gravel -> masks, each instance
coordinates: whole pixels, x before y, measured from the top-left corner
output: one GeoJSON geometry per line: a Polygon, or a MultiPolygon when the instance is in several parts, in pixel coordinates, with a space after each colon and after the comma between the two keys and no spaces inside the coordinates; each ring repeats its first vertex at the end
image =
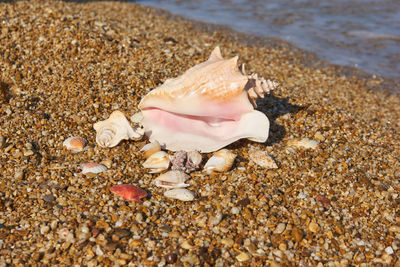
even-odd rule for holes
{"type": "Polygon", "coordinates": [[[320,266],[398,264],[400,229],[399,205],[400,181],[400,99],[398,95],[370,89],[386,83],[379,77],[358,78],[335,66],[310,64],[308,54],[299,53],[283,42],[250,43],[229,31],[200,27],[196,24],[134,3],[104,2],[19,1],[0,3],[0,189],[0,265],[85,266],[111,265],[146,266],[163,266],[170,263],[180,266],[200,265],[205,266],[281,265],[320,266]],[[238,155],[233,170],[218,174],[208,174],[201,170],[191,173],[189,189],[199,196],[192,203],[164,198],[162,189],[151,185],[156,174],[150,174],[142,167],[143,159],[139,150],[147,141],[124,141],[114,148],[104,149],[96,145],[93,123],[105,119],[116,109],[123,111],[128,118],[136,113],[138,103],[145,94],[169,78],[176,77],[190,67],[205,60],[216,45],[220,45],[224,57],[240,56],[239,62],[246,62],[247,71],[279,82],[280,86],[273,94],[259,101],[258,109],[267,114],[271,122],[270,137],[265,145],[243,140],[227,147],[238,155]],[[125,202],[109,191],[109,187],[122,183],[136,184],[151,194],[143,203],[125,202]],[[248,154],[249,146],[267,151],[280,168],[267,170],[253,165],[248,154]],[[79,175],[79,163],[107,161],[109,170],[92,177],[79,175]],[[63,142],[69,136],[81,136],[89,141],[83,152],[72,153],[61,146],[63,142]],[[290,140],[307,140],[318,145],[311,148],[287,145],[290,140]]]}

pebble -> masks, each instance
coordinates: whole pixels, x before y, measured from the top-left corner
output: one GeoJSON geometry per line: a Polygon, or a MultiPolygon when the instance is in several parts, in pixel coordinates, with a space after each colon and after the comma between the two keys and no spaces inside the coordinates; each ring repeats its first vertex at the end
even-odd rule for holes
{"type": "Polygon", "coordinates": [[[249,260],[250,258],[250,257],[247,253],[243,252],[240,253],[240,254],[236,256],[236,258],[239,262],[243,262],[249,260]]]}
{"type": "Polygon", "coordinates": [[[303,238],[304,233],[303,230],[302,230],[296,226],[293,226],[292,231],[292,236],[295,242],[300,242],[303,238]]]}
{"type": "Polygon", "coordinates": [[[221,243],[228,247],[232,247],[234,243],[234,240],[231,238],[224,238],[220,240],[221,243]]]}
{"type": "Polygon", "coordinates": [[[385,252],[389,255],[393,254],[394,252],[393,248],[390,246],[389,246],[385,248],[385,252]]]}
{"type": "Polygon", "coordinates": [[[49,232],[50,228],[49,226],[45,225],[43,225],[40,229],[40,233],[43,235],[47,234],[49,232]]]}
{"type": "Polygon", "coordinates": [[[140,213],[140,212],[136,214],[135,219],[138,223],[143,223],[144,217],[143,213],[140,213]]]}
{"type": "Polygon", "coordinates": [[[17,181],[18,180],[23,179],[24,175],[24,171],[23,169],[19,169],[15,172],[14,177],[17,181]]]}
{"type": "Polygon", "coordinates": [[[191,254],[187,254],[183,256],[180,259],[180,261],[185,263],[186,262],[191,265],[193,266],[194,265],[200,264],[200,261],[197,255],[191,254]]]}
{"type": "Polygon", "coordinates": [[[392,225],[391,227],[390,225],[389,231],[392,232],[400,232],[400,226],[396,225],[392,225]]]}
{"type": "Polygon", "coordinates": [[[234,207],[231,209],[231,213],[234,215],[235,215],[239,214],[240,210],[238,207],[234,207]]]}
{"type": "Polygon", "coordinates": [[[3,148],[4,147],[6,142],[6,138],[4,136],[0,136],[0,148],[3,148]]]}
{"type": "Polygon", "coordinates": [[[311,232],[316,233],[319,231],[319,226],[318,224],[314,222],[310,222],[309,226],[308,227],[311,232]]]}
{"type": "Polygon", "coordinates": [[[221,212],[217,212],[217,214],[209,220],[209,222],[210,224],[215,226],[219,224],[221,221],[223,217],[223,214],[221,212]]]}
{"type": "Polygon", "coordinates": [[[286,228],[286,224],[284,223],[279,223],[276,227],[274,231],[274,234],[280,234],[284,232],[286,228]]]}
{"type": "Polygon", "coordinates": [[[188,250],[192,249],[194,247],[187,241],[189,240],[185,240],[181,243],[181,247],[188,250]]]}
{"type": "Polygon", "coordinates": [[[177,255],[174,253],[170,253],[166,255],[165,254],[165,259],[166,263],[171,264],[175,263],[177,260],[177,255]]]}

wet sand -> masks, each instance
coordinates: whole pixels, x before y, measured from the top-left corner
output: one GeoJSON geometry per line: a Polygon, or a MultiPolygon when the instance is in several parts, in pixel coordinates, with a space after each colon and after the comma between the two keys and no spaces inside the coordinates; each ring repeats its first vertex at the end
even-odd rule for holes
{"type": "Polygon", "coordinates": [[[1,171],[0,186],[0,265],[84,266],[111,265],[150,266],[240,266],[336,266],[376,264],[397,264],[400,253],[399,180],[400,160],[400,97],[389,93],[388,82],[378,77],[358,77],[339,67],[320,63],[279,40],[250,42],[232,32],[202,27],[158,11],[130,3],[108,2],[73,3],[36,1],[0,4],[0,137],[1,171]],[[164,198],[162,188],[156,188],[151,181],[158,175],[150,174],[140,165],[144,162],[139,149],[149,141],[124,141],[114,148],[104,149],[96,145],[93,123],[105,119],[115,110],[122,110],[129,117],[138,111],[137,104],[145,94],[169,78],[178,76],[190,67],[205,60],[217,44],[225,57],[240,56],[239,63],[246,63],[247,71],[281,83],[272,95],[258,102],[259,109],[267,115],[271,122],[270,137],[264,145],[245,140],[228,146],[239,156],[230,172],[209,175],[201,171],[192,172],[188,188],[198,194],[194,202],[183,202],[164,198]],[[110,192],[109,187],[121,183],[133,183],[151,193],[144,203],[126,202],[110,192]],[[250,146],[267,151],[273,156],[279,169],[266,170],[256,166],[250,159],[248,153],[250,146]],[[109,165],[109,170],[93,177],[85,177],[78,173],[80,163],[104,161],[109,165]],[[63,140],[71,136],[82,136],[89,141],[86,151],[74,154],[62,147],[63,140]],[[294,138],[307,138],[320,142],[316,149],[288,146],[294,138]]]}

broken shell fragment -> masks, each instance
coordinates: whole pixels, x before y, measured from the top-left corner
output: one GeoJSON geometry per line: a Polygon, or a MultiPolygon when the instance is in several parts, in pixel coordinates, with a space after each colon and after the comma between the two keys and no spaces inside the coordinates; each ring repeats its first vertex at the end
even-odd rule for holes
{"type": "Polygon", "coordinates": [[[138,112],[136,113],[130,117],[131,122],[132,122],[136,124],[141,124],[142,120],[143,120],[143,116],[142,112],[138,112]]]}
{"type": "Polygon", "coordinates": [[[154,180],[154,185],[159,186],[157,187],[172,188],[180,188],[189,186],[189,184],[185,184],[185,182],[190,176],[180,171],[176,171],[172,170],[162,174],[154,180]]]}
{"type": "Polygon", "coordinates": [[[167,79],[165,83],[151,91],[142,99],[139,105],[143,115],[142,123],[145,129],[145,133],[152,141],[156,140],[169,151],[187,151],[214,152],[242,138],[248,138],[257,142],[264,142],[268,139],[269,121],[265,114],[254,109],[256,105],[254,99],[262,97],[277,85],[273,82],[264,80],[256,75],[247,75],[237,67],[238,56],[225,60],[221,55],[220,48],[216,47],[207,61],[194,66],[177,78],[167,79]]]}
{"type": "Polygon", "coordinates": [[[163,151],[160,151],[153,154],[148,158],[146,160],[143,164],[143,167],[146,168],[150,169],[149,173],[158,173],[163,171],[169,168],[170,162],[170,161],[169,157],[167,153],[163,151]]]}
{"type": "Polygon", "coordinates": [[[234,161],[237,155],[227,149],[223,149],[214,153],[214,154],[206,163],[204,167],[204,169],[207,173],[216,172],[224,172],[230,170],[233,165],[234,161]]]}
{"type": "Polygon", "coordinates": [[[63,147],[64,145],[68,151],[69,150],[75,153],[83,151],[84,148],[87,143],[87,140],[81,137],[75,136],[74,137],[70,137],[66,139],[63,143],[63,147]]]}
{"type": "Polygon", "coordinates": [[[140,152],[143,152],[143,156],[146,160],[148,158],[155,153],[161,151],[161,147],[159,143],[157,141],[147,144],[141,148],[140,152]]]}
{"type": "Polygon", "coordinates": [[[112,186],[110,189],[111,192],[116,194],[120,196],[125,200],[129,201],[142,202],[141,198],[145,198],[148,195],[146,191],[136,186],[129,184],[120,184],[118,185],[112,186]]]}
{"type": "Polygon", "coordinates": [[[180,188],[176,188],[178,189],[173,189],[165,192],[164,195],[165,197],[179,200],[184,201],[191,201],[195,199],[195,194],[191,191],[186,189],[180,188]]]}
{"type": "Polygon", "coordinates": [[[307,149],[311,148],[312,149],[316,149],[319,143],[318,141],[309,139],[310,138],[296,138],[288,141],[287,144],[289,146],[301,147],[307,149]]]}
{"type": "Polygon", "coordinates": [[[119,111],[114,111],[107,120],[101,121],[94,124],[93,127],[96,131],[96,142],[102,147],[113,147],[117,145],[121,140],[125,140],[137,138],[141,138],[142,136],[140,132],[136,132],[131,126],[123,113],[119,111]]]}
{"type": "Polygon", "coordinates": [[[102,172],[108,169],[107,168],[107,167],[101,164],[96,163],[92,162],[91,163],[87,163],[81,164],[80,169],[82,170],[82,174],[92,173],[93,174],[97,174],[102,172]]]}
{"type": "Polygon", "coordinates": [[[274,169],[279,167],[277,165],[271,156],[267,153],[267,151],[258,150],[254,149],[250,149],[248,153],[251,161],[252,161],[261,167],[268,169],[274,169]]]}

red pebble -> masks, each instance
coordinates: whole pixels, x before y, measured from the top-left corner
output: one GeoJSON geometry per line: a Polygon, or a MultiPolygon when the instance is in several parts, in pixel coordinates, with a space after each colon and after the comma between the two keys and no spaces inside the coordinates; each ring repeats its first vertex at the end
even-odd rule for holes
{"type": "Polygon", "coordinates": [[[320,202],[326,207],[330,205],[330,200],[325,197],[326,196],[321,195],[317,195],[316,197],[316,201],[319,202],[320,202]]]}
{"type": "Polygon", "coordinates": [[[123,199],[128,201],[143,202],[141,199],[147,196],[147,192],[144,190],[136,186],[129,184],[121,184],[119,185],[111,186],[110,191],[122,197],[123,199]]]}

